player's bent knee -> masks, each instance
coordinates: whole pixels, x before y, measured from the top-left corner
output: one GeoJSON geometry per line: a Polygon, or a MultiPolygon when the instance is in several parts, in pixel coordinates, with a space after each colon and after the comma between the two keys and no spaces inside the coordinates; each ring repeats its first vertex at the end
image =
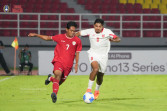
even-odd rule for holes
{"type": "Polygon", "coordinates": [[[61,78],[62,74],[62,72],[58,70],[55,70],[54,72],[55,78],[58,77],[56,78],[61,78]]]}
{"type": "Polygon", "coordinates": [[[55,70],[54,73],[56,75],[61,75],[63,73],[59,70],[55,70]]]}
{"type": "Polygon", "coordinates": [[[95,72],[98,72],[99,70],[99,68],[93,68],[94,73],[95,72]]]}

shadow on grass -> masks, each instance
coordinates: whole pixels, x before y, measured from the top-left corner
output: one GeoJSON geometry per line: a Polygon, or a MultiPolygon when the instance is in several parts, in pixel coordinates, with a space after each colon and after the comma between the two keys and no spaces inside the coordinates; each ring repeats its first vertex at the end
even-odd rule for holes
{"type": "MultiPolygon", "coordinates": [[[[101,98],[97,100],[94,100],[98,102],[103,102],[116,101],[128,100],[132,100],[145,99],[143,98],[101,98]]],[[[74,100],[70,99],[72,100],[61,100],[61,104],[60,102],[61,105],[62,103],[64,104],[68,103],[67,104],[69,103],[82,102],[84,101],[82,99],[78,100],[74,100]]]]}
{"type": "Polygon", "coordinates": [[[145,98],[101,98],[97,100],[100,101],[110,101],[123,100],[132,100],[143,99],[145,98]]]}

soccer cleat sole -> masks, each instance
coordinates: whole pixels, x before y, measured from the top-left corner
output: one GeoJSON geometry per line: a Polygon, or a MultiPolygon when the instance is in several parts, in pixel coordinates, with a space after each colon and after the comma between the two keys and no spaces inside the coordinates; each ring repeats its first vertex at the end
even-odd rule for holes
{"type": "Polygon", "coordinates": [[[50,73],[45,81],[45,85],[47,85],[51,82],[47,79],[52,76],[51,75],[50,73]]]}
{"type": "Polygon", "coordinates": [[[97,96],[95,97],[94,95],[94,99],[97,100],[99,96],[97,96]]]}
{"type": "Polygon", "coordinates": [[[56,103],[57,99],[57,95],[53,92],[51,95],[52,101],[54,103],[56,103]]]}

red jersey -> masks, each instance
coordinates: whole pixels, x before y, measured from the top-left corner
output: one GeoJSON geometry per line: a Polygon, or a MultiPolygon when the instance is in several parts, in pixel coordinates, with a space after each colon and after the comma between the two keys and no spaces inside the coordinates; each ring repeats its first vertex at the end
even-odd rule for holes
{"type": "Polygon", "coordinates": [[[52,61],[53,64],[57,61],[61,63],[63,63],[61,64],[65,67],[72,68],[74,59],[75,58],[75,54],[76,52],[80,52],[82,50],[82,46],[81,41],[78,37],[74,36],[73,38],[67,37],[66,34],[60,34],[58,35],[52,36],[52,40],[56,42],[57,42],[57,44],[54,51],[54,57],[52,61]]]}

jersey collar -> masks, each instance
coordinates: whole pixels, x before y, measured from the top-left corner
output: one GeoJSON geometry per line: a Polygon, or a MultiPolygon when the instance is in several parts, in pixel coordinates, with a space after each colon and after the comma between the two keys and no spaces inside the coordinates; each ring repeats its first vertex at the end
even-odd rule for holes
{"type": "MultiPolygon", "coordinates": [[[[104,29],[104,27],[100,33],[98,33],[98,34],[102,33],[104,29]]],[[[93,31],[97,34],[95,31],[95,30],[93,31]]]]}
{"type": "Polygon", "coordinates": [[[71,39],[75,36],[71,37],[68,37],[65,33],[66,38],[71,39]]]}
{"type": "Polygon", "coordinates": [[[104,29],[104,27],[101,32],[102,33],[104,29]]]}

